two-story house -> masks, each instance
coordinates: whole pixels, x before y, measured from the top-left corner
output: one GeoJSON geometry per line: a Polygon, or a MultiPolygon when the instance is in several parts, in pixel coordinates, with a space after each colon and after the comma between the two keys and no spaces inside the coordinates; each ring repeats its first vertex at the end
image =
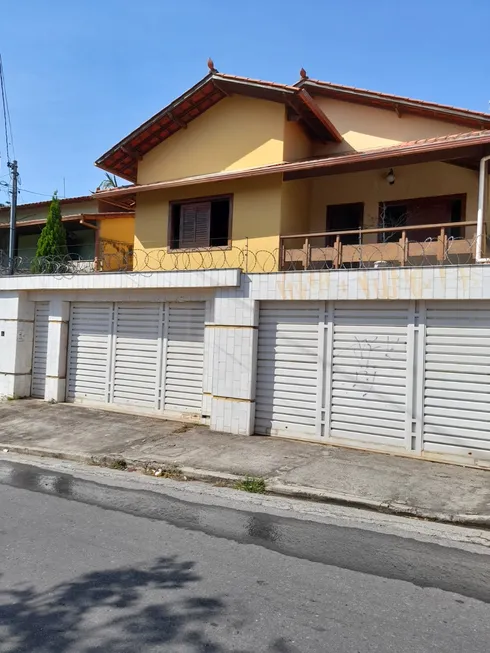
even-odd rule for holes
{"type": "Polygon", "coordinates": [[[313,80],[302,70],[300,82],[292,86],[222,74],[212,68],[207,76],[99,158],[96,165],[129,181],[128,186],[95,193],[98,200],[120,202],[129,196],[136,198],[133,246],[118,268],[101,265],[98,272],[81,277],[23,276],[0,280],[0,305],[9,311],[10,342],[18,340],[4,368],[3,393],[29,395],[35,382],[46,400],[73,401],[207,423],[216,431],[268,434],[490,466],[490,267],[486,265],[490,115],[482,113],[313,80]],[[38,353],[38,333],[47,329],[47,353],[38,353]],[[32,359],[45,361],[45,375],[37,379],[32,359]]]}

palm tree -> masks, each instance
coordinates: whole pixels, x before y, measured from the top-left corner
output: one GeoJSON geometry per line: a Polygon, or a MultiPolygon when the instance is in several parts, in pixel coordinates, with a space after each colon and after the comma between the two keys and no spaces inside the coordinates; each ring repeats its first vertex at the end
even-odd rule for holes
{"type": "Polygon", "coordinates": [[[112,188],[116,188],[118,187],[118,183],[115,175],[111,175],[107,172],[105,178],[99,185],[99,189],[104,190],[106,190],[112,188]]]}

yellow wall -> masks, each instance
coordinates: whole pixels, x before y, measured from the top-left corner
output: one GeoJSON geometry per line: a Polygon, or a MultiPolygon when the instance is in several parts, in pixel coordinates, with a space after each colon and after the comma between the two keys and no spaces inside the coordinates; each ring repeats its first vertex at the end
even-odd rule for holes
{"type": "Polygon", "coordinates": [[[127,216],[129,217],[108,218],[100,220],[99,227],[99,238],[104,239],[132,244],[134,240],[134,223],[135,221],[133,216],[127,216]]]}
{"type": "Polygon", "coordinates": [[[302,180],[297,180],[283,183],[282,194],[281,229],[281,235],[285,235],[299,233],[306,233],[308,230],[308,223],[310,212],[312,182],[309,178],[302,180]]]}
{"type": "Polygon", "coordinates": [[[285,119],[284,124],[284,160],[288,162],[296,161],[306,159],[311,156],[312,150],[312,143],[302,127],[296,121],[289,121],[285,119]]]}
{"type": "Polygon", "coordinates": [[[224,99],[189,124],[187,128],[179,131],[145,155],[138,165],[138,183],[148,183],[228,170],[242,169],[279,162],[283,161],[283,149],[285,110],[282,104],[240,96],[232,96],[224,99]]]}
{"type": "MultiPolygon", "coordinates": [[[[187,187],[179,189],[141,194],[138,199],[135,224],[135,269],[185,269],[242,267],[250,272],[272,271],[277,270],[279,235],[326,231],[326,205],[359,202],[364,202],[364,228],[376,227],[378,220],[378,206],[380,202],[441,195],[466,194],[466,220],[476,220],[478,179],[476,172],[443,163],[431,163],[395,168],[396,182],[391,187],[385,180],[386,170],[381,170],[283,182],[280,175],[187,187]],[[233,193],[232,246],[230,250],[186,254],[167,252],[167,237],[169,201],[233,193]]],[[[467,229],[466,236],[471,238],[474,228],[467,229]]]]}
{"type": "Polygon", "coordinates": [[[353,103],[316,96],[316,101],[344,138],[344,142],[337,145],[318,145],[315,149],[315,154],[346,151],[364,151],[370,149],[386,147],[398,143],[471,131],[471,128],[437,120],[402,113],[400,118],[394,111],[359,105],[353,103]]]}
{"type": "MultiPolygon", "coordinates": [[[[378,217],[378,206],[380,202],[467,193],[466,216],[462,218],[471,221],[476,220],[478,184],[478,174],[473,171],[448,164],[436,162],[432,163],[398,167],[394,169],[396,180],[392,186],[384,180],[388,170],[379,170],[332,176],[319,177],[312,180],[312,193],[309,229],[312,233],[326,230],[326,205],[333,204],[364,202],[364,228],[377,227],[378,217]]],[[[473,231],[469,229],[467,235],[473,231]]]]}
{"type": "Polygon", "coordinates": [[[226,268],[241,267],[252,272],[277,270],[277,254],[281,224],[281,175],[272,175],[262,178],[256,178],[187,187],[179,189],[141,194],[138,198],[135,223],[135,270],[150,269],[167,269],[226,268]],[[167,252],[167,234],[170,202],[200,197],[227,194],[233,194],[232,233],[232,246],[230,250],[215,249],[200,253],[178,253],[167,252]]]}

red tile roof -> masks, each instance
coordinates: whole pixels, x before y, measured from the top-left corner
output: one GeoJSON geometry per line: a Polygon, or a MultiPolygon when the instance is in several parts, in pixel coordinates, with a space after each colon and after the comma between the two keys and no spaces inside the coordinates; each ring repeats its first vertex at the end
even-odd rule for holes
{"type": "Polygon", "coordinates": [[[480,129],[490,125],[490,114],[423,100],[380,92],[313,79],[307,78],[301,80],[294,85],[299,88],[304,88],[314,95],[322,95],[336,99],[392,109],[396,108],[402,113],[406,112],[435,117],[441,120],[480,129]]]}
{"type": "Polygon", "coordinates": [[[476,129],[490,128],[490,114],[482,113],[424,101],[306,78],[294,85],[289,85],[221,73],[214,70],[173,102],[143,124],[113,147],[96,161],[96,165],[133,182],[136,180],[138,162],[146,153],[181,129],[186,127],[189,123],[230,94],[241,94],[283,103],[295,111],[304,127],[312,137],[324,142],[328,141],[341,142],[342,137],[311,95],[321,95],[346,101],[366,104],[405,113],[413,113],[451,122],[476,129]]]}
{"type": "Polygon", "coordinates": [[[136,180],[138,160],[146,153],[181,129],[186,127],[192,121],[231,93],[244,95],[279,102],[291,107],[298,115],[300,120],[313,138],[325,142],[329,141],[340,142],[341,136],[329,120],[305,90],[293,86],[243,77],[218,73],[211,73],[161,111],[144,123],[107,152],[95,162],[97,166],[132,181],[136,180]]]}
{"type": "MultiPolygon", "coordinates": [[[[63,206],[68,204],[81,202],[86,201],[90,201],[94,199],[94,195],[87,195],[83,196],[64,198],[59,198],[60,204],[63,206]]],[[[27,209],[41,207],[50,205],[52,200],[50,199],[36,202],[20,204],[16,205],[18,209],[22,209],[27,208],[27,209]]],[[[10,211],[10,206],[3,206],[5,207],[0,207],[0,211],[10,211]]]]}
{"type": "Polygon", "coordinates": [[[104,191],[97,191],[96,196],[102,199],[129,194],[215,182],[282,173],[285,180],[325,174],[335,174],[432,161],[449,161],[470,156],[479,157],[490,153],[490,129],[452,135],[406,142],[387,147],[358,152],[340,153],[336,155],[289,163],[285,162],[271,165],[242,170],[226,171],[140,185],[129,185],[125,187],[104,191]]]}

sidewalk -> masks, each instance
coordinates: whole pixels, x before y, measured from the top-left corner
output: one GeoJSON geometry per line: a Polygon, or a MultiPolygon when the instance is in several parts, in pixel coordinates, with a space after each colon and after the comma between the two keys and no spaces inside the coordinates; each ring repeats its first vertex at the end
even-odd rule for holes
{"type": "Polygon", "coordinates": [[[51,405],[37,400],[0,401],[0,450],[58,457],[89,462],[99,462],[106,458],[123,458],[130,466],[141,467],[150,462],[160,465],[177,465],[188,478],[230,481],[247,475],[264,478],[268,492],[333,502],[444,521],[490,527],[490,471],[434,463],[387,455],[258,436],[235,436],[209,431],[206,427],[62,404],[51,405]]]}

